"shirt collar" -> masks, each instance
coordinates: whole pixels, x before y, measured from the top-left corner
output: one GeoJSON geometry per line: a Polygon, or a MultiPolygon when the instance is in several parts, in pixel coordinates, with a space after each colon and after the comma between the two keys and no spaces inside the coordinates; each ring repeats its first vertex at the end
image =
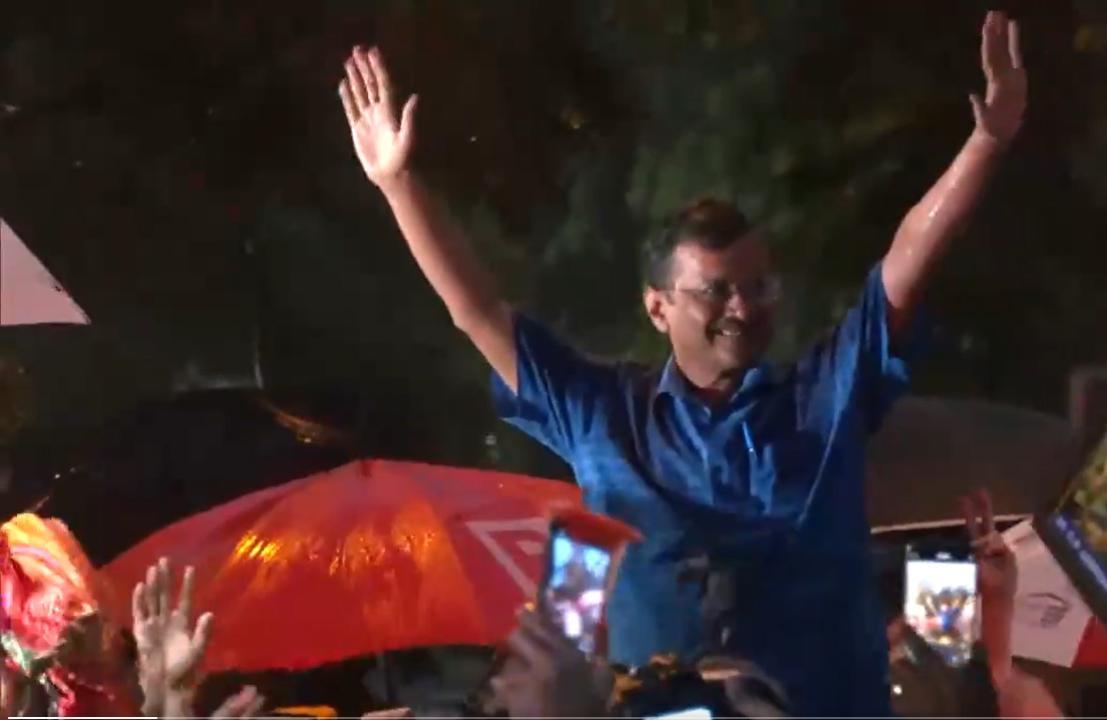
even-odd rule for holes
{"type": "MultiPolygon", "coordinates": [[[[677,398],[695,398],[690,384],[678,368],[674,358],[671,354],[663,368],[653,394],[654,399],[663,394],[668,394],[677,398]]],[[[746,372],[741,384],[728,400],[730,404],[740,397],[760,388],[774,384],[777,380],[777,372],[773,365],[767,362],[762,362],[746,372]]]]}

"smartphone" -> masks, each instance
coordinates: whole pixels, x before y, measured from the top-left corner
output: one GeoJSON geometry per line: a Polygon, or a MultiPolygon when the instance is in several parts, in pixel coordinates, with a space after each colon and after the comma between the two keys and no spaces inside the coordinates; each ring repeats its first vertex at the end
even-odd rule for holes
{"type": "Polygon", "coordinates": [[[542,604],[566,635],[587,655],[599,651],[598,634],[603,623],[609,577],[612,566],[612,552],[607,548],[587,542],[574,536],[565,525],[555,521],[550,525],[545,580],[542,590],[542,604]]]}
{"type": "Polygon", "coordinates": [[[977,568],[968,551],[908,546],[906,550],[904,614],[906,620],[920,637],[929,644],[946,663],[953,667],[963,667],[971,659],[973,647],[979,635],[978,625],[977,568]]]}

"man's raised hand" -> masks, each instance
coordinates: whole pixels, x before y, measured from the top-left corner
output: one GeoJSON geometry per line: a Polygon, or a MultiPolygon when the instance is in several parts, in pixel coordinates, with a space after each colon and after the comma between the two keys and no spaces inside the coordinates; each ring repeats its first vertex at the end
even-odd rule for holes
{"type": "Polygon", "coordinates": [[[389,75],[378,50],[355,47],[345,64],[346,78],[340,82],[339,93],[350,128],[355,151],[368,178],[379,187],[400,175],[407,169],[414,138],[414,113],[418,96],[412,95],[403,106],[402,111],[398,113],[389,75]]]}
{"type": "Polygon", "coordinates": [[[1027,101],[1027,76],[1022,62],[1018,24],[1001,12],[992,11],[987,14],[983,27],[981,49],[983,70],[987,81],[985,98],[973,93],[970,97],[978,130],[999,143],[1006,144],[1013,139],[1021,127],[1027,101]]]}

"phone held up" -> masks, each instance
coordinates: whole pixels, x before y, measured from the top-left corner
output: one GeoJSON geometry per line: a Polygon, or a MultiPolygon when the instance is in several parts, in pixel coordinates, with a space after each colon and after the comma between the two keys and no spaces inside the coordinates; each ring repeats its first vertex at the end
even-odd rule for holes
{"type": "Polygon", "coordinates": [[[907,546],[905,563],[905,578],[904,617],[917,634],[930,645],[947,664],[954,667],[963,667],[971,659],[973,647],[979,635],[977,587],[977,567],[969,551],[946,548],[927,548],[907,546]]]}
{"type": "Polygon", "coordinates": [[[606,651],[606,602],[614,583],[623,554],[628,543],[638,541],[641,537],[633,528],[617,520],[580,509],[561,509],[552,516],[550,523],[543,580],[539,592],[538,604],[583,653],[590,655],[604,655],[606,651]]]}

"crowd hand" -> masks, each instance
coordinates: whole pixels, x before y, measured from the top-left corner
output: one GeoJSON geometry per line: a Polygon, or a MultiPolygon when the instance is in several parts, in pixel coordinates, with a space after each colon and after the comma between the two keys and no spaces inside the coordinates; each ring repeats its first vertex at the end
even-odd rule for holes
{"type": "Polygon", "coordinates": [[[407,99],[398,115],[391,80],[377,47],[367,51],[360,46],[354,48],[345,64],[346,78],[340,82],[339,92],[349,125],[356,154],[368,178],[380,187],[399,176],[407,169],[414,139],[414,113],[418,97],[414,95],[407,99]]]}
{"type": "Polygon", "coordinates": [[[254,686],[246,686],[223,702],[210,716],[214,720],[236,718],[257,718],[265,703],[265,697],[259,693],[254,686]]]}
{"type": "Polygon", "coordinates": [[[37,659],[32,666],[32,675],[36,675],[47,667],[55,663],[62,667],[73,668],[95,664],[112,663],[113,659],[106,639],[103,619],[99,613],[94,612],[78,617],[65,628],[57,645],[52,652],[37,659]]]}
{"type": "Polygon", "coordinates": [[[614,682],[614,675],[604,664],[591,662],[548,618],[531,608],[520,611],[518,628],[508,637],[507,646],[518,662],[507,662],[503,671],[491,681],[496,700],[513,717],[602,717],[607,715],[607,708],[614,682]]]}
{"type": "Polygon", "coordinates": [[[987,83],[984,98],[974,93],[970,97],[977,129],[989,138],[1002,144],[1009,143],[1019,131],[1023,120],[1027,99],[1027,78],[1021,55],[1018,24],[1001,12],[988,12],[983,26],[981,50],[983,69],[987,83]]]}
{"type": "Polygon", "coordinates": [[[407,707],[399,707],[395,708],[366,712],[361,716],[361,720],[400,720],[414,717],[412,710],[407,707]]]}
{"type": "Polygon", "coordinates": [[[986,602],[990,600],[1012,603],[1016,594],[1018,575],[1015,556],[995,527],[991,498],[987,491],[980,490],[960,498],[961,505],[971,546],[976,557],[979,593],[986,602]]]}
{"type": "Polygon", "coordinates": [[[180,702],[182,697],[188,697],[194,689],[200,663],[210,638],[212,613],[203,613],[193,627],[190,615],[195,570],[190,567],[185,570],[176,607],[171,607],[171,575],[168,559],[162,558],[157,565],[148,569],[144,580],[135,586],[132,598],[133,630],[139,657],[139,683],[145,696],[143,710],[146,715],[159,715],[169,705],[180,702]]]}
{"type": "Polygon", "coordinates": [[[1065,716],[1051,693],[1043,681],[1016,668],[1012,668],[1005,678],[995,686],[999,713],[999,717],[1006,718],[1064,718],[1065,716]]]}
{"type": "Polygon", "coordinates": [[[999,688],[1014,670],[1011,641],[1015,597],[1017,589],[1018,574],[1015,556],[995,527],[991,498],[986,491],[980,490],[961,498],[961,504],[971,545],[975,556],[977,568],[977,584],[980,598],[982,642],[988,658],[988,664],[994,685],[999,688]]]}

